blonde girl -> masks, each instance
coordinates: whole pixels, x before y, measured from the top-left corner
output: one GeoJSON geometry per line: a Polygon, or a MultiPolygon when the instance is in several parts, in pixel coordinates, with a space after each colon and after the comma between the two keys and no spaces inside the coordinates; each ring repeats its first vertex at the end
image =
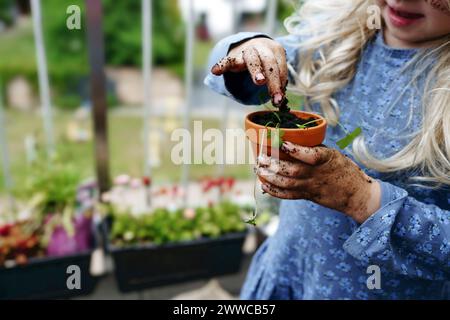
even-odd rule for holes
{"type": "Polygon", "coordinates": [[[266,95],[276,107],[284,103],[286,88],[306,97],[306,109],[322,113],[330,124],[324,145],[312,148],[284,143],[282,149],[298,161],[275,161],[266,155],[258,159],[257,173],[267,181],[261,188],[266,192],[281,199],[279,230],[259,248],[253,260],[240,296],[245,299],[431,299],[448,298],[444,285],[450,278],[450,0],[311,0],[304,3],[297,14],[287,19],[285,25],[291,35],[274,40],[260,33],[241,33],[224,39],[217,44],[212,53],[213,66],[204,83],[211,88],[244,104],[259,104],[259,97],[266,95]],[[337,151],[335,142],[344,135],[338,121],[349,131],[361,126],[363,132],[346,151],[337,151]],[[371,273],[378,275],[366,281],[371,273]],[[377,12],[381,16],[377,26],[377,12]]]}

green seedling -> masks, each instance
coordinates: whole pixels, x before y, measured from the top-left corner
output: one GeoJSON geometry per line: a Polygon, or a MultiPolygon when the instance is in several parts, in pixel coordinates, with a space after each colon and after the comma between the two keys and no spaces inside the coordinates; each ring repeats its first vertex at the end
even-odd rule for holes
{"type": "Polygon", "coordinates": [[[335,143],[339,146],[339,148],[342,150],[346,148],[348,146],[362,133],[362,129],[359,127],[358,127],[351,132],[346,131],[346,129],[340,124],[339,124],[346,133],[346,136],[335,143]]]}

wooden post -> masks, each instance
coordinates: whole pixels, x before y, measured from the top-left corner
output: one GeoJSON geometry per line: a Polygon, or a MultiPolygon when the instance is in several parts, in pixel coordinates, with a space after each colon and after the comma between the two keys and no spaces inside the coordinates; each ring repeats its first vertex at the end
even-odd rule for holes
{"type": "Polygon", "coordinates": [[[104,69],[104,44],[102,24],[102,9],[101,0],[86,0],[87,16],[87,35],[90,69],[90,73],[92,109],[92,114],[95,137],[95,153],[97,182],[99,190],[99,196],[110,188],[109,163],[108,133],[107,120],[106,80],[104,69]]]}

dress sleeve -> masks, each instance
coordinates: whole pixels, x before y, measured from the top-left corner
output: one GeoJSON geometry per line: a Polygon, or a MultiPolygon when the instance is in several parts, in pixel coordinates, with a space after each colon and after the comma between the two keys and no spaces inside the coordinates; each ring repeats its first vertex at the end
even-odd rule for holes
{"type": "Polygon", "coordinates": [[[380,181],[382,192],[382,205],[380,209],[361,225],[357,229],[344,243],[344,249],[351,255],[357,259],[367,263],[385,267],[394,272],[407,276],[431,280],[450,280],[450,210],[450,194],[443,192],[438,192],[439,196],[445,197],[442,202],[449,204],[446,208],[441,208],[435,205],[423,203],[408,195],[408,191],[389,183],[380,181]]]}

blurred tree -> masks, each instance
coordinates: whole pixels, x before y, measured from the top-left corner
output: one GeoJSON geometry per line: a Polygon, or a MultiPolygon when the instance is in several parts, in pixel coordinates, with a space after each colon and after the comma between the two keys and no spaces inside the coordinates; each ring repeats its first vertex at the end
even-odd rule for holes
{"type": "MultiPolygon", "coordinates": [[[[141,0],[123,1],[103,0],[104,10],[103,25],[105,37],[105,51],[107,65],[126,65],[139,66],[141,62],[141,0]]],[[[66,20],[68,16],[65,12],[67,7],[74,4],[79,6],[84,14],[84,0],[46,0],[43,4],[43,16],[45,20],[46,39],[49,53],[58,60],[64,56],[70,56],[70,60],[75,60],[77,67],[83,67],[80,61],[86,62],[86,50],[84,22],[83,16],[81,30],[68,30],[66,26],[66,20]]],[[[177,0],[168,0],[164,1],[152,1],[153,7],[153,54],[155,63],[168,65],[181,62],[183,58],[184,33],[182,20],[178,8],[177,0]]]]}
{"type": "Polygon", "coordinates": [[[15,1],[18,8],[19,13],[25,15],[30,13],[31,9],[30,6],[31,8],[30,0],[17,0],[15,1]]]}
{"type": "MultiPolygon", "coordinates": [[[[85,93],[86,89],[85,80],[88,74],[88,62],[86,46],[85,13],[85,0],[46,0],[41,2],[42,10],[43,27],[50,80],[52,88],[55,93],[54,102],[57,106],[75,107],[80,105],[80,93],[85,93]],[[66,11],[70,5],[78,5],[81,10],[81,29],[69,30],[66,25],[66,21],[69,16],[66,11]]],[[[103,0],[104,10],[103,24],[105,39],[105,46],[106,64],[116,66],[126,65],[139,67],[141,63],[141,0],[118,1],[114,0],[103,0]]],[[[181,76],[184,56],[184,27],[179,10],[177,0],[153,1],[153,58],[156,65],[164,65],[175,71],[181,76]]],[[[32,34],[27,31],[27,35],[20,34],[16,41],[10,41],[10,45],[16,45],[20,50],[21,54],[17,56],[14,48],[0,48],[0,72],[6,81],[17,74],[24,75],[35,83],[36,79],[36,70],[32,34]],[[23,44],[26,40],[28,50],[22,50],[23,44]],[[27,58],[23,57],[26,51],[27,58]]],[[[0,20],[14,2],[14,0],[0,0],[0,20]]]]}
{"type": "MultiPolygon", "coordinates": [[[[106,59],[108,64],[117,65],[141,65],[141,1],[137,0],[127,1],[104,0],[104,21],[105,41],[106,59]]],[[[184,53],[184,40],[183,23],[178,8],[178,4],[177,0],[167,0],[165,1],[152,1],[153,7],[153,54],[154,60],[157,65],[169,65],[179,63],[183,61],[184,53]]]]}
{"type": "Polygon", "coordinates": [[[7,26],[9,26],[13,23],[14,17],[14,10],[13,3],[14,5],[14,0],[1,0],[0,3],[0,22],[1,22],[7,26]]]}
{"type": "Polygon", "coordinates": [[[303,1],[304,0],[278,0],[277,14],[279,22],[283,23],[284,19],[294,14],[300,7],[303,1]]]}
{"type": "Polygon", "coordinates": [[[85,1],[81,0],[48,0],[41,1],[42,11],[43,27],[50,81],[53,91],[57,93],[54,98],[54,104],[58,106],[71,107],[78,107],[81,102],[80,92],[85,91],[79,86],[84,86],[82,80],[87,78],[88,70],[88,63],[86,45],[85,22],[85,1]],[[82,16],[81,19],[81,29],[68,29],[66,23],[69,16],[66,11],[70,5],[76,5],[80,7],[82,16]]]}
{"type": "MultiPolygon", "coordinates": [[[[87,62],[85,26],[83,16],[81,30],[68,30],[66,26],[66,20],[68,16],[65,12],[67,7],[74,4],[80,6],[81,12],[85,13],[83,0],[46,0],[43,4],[43,12],[50,73],[55,82],[62,86],[63,93],[66,98],[65,105],[69,102],[73,104],[76,100],[72,93],[79,91],[76,86],[80,78],[87,74],[87,62]]],[[[121,66],[125,65],[132,66],[140,66],[142,60],[141,53],[142,49],[141,26],[141,0],[123,1],[103,0],[103,24],[105,40],[105,55],[107,65],[121,66]]],[[[179,71],[178,65],[183,62],[184,36],[183,25],[176,0],[167,0],[165,1],[152,1],[153,7],[153,60],[158,65],[165,65],[179,71]]]]}

